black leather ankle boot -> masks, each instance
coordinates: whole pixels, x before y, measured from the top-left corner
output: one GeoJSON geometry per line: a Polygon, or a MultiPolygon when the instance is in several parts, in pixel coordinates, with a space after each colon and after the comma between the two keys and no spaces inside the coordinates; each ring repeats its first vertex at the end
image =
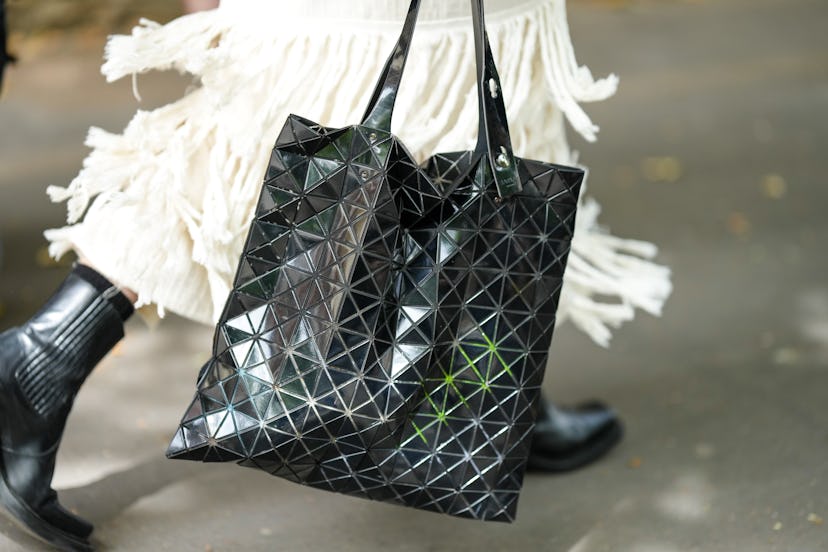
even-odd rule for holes
{"type": "Polygon", "coordinates": [[[51,485],[57,452],[68,415],[78,390],[94,367],[123,336],[123,321],[132,313],[132,306],[119,291],[101,276],[87,267],[78,266],[41,310],[24,325],[0,334],[0,491],[0,502],[17,521],[48,543],[65,550],[92,550],[87,540],[93,529],[93,525],[63,509],[51,485]]]}
{"type": "Polygon", "coordinates": [[[622,437],[623,428],[615,412],[610,408],[598,402],[585,403],[574,408],[557,407],[542,397],[540,403],[540,412],[536,424],[528,462],[528,470],[550,472],[565,472],[580,468],[598,459],[614,447],[622,437]]]}

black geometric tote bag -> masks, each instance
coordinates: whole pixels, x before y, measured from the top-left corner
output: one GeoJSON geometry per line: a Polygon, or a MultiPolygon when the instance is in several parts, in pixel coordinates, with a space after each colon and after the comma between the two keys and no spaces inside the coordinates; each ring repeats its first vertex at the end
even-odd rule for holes
{"type": "MultiPolygon", "coordinates": [[[[459,288],[475,277],[470,265],[469,241],[445,225],[465,206],[463,180],[451,170],[482,162],[429,164],[445,168],[438,176],[450,185],[438,189],[413,163],[388,129],[394,100],[413,31],[419,0],[412,3],[402,35],[385,69],[363,125],[334,131],[291,116],[276,146],[231,297],[215,333],[214,356],[200,377],[197,394],[168,450],[169,457],[209,461],[232,461],[318,488],[466,517],[510,521],[514,516],[533,418],[532,407],[542,370],[526,370],[511,344],[500,352],[491,341],[485,350],[513,375],[511,382],[486,371],[474,341],[448,343],[450,331],[466,331],[454,322],[460,314],[437,314],[444,303],[447,310],[459,313],[459,288]],[[327,200],[369,213],[362,220],[337,204],[338,222],[330,223],[317,205],[302,208],[304,183],[334,166],[317,167],[318,159],[343,163],[351,179],[325,177],[327,200]],[[374,159],[387,139],[389,154],[377,175],[365,158],[374,159]],[[346,133],[359,135],[358,146],[329,148],[346,133]],[[450,349],[462,357],[468,369],[452,364],[450,349]],[[340,227],[348,239],[333,236],[340,227]],[[379,188],[369,196],[374,177],[379,188]],[[314,248],[325,242],[324,255],[314,248]]],[[[558,266],[562,273],[568,243],[563,232],[557,232],[558,266]]],[[[553,284],[542,307],[553,310],[557,297],[553,284]]],[[[497,330],[486,335],[499,340],[497,330]]]]}

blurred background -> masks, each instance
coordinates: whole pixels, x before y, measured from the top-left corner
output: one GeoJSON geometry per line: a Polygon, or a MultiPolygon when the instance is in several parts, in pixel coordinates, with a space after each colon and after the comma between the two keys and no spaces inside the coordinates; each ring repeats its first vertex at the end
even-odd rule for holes
{"type": "MultiPolygon", "coordinates": [[[[196,374],[210,342],[211,330],[172,318],[154,332],[132,320],[127,338],[97,371],[79,396],[61,451],[56,482],[64,500],[96,522],[98,545],[105,550],[537,550],[583,552],[828,551],[828,358],[828,184],[828,4],[823,0],[569,0],[570,25],[578,59],[600,77],[614,71],[622,77],[618,96],[586,108],[602,129],[597,144],[575,143],[590,170],[590,191],[604,206],[603,221],[617,234],[657,242],[661,261],[674,267],[675,292],[662,319],[642,317],[618,331],[610,350],[599,349],[569,326],[557,333],[545,389],[562,404],[598,396],[620,409],[628,428],[624,442],[606,460],[570,476],[528,476],[517,524],[486,526],[309,490],[233,466],[204,466],[164,461],[163,451],[191,394],[196,374]]],[[[106,34],[127,31],[141,16],[164,22],[182,13],[182,4],[173,1],[9,0],[10,47],[21,61],[8,70],[0,114],[0,329],[25,320],[64,277],[68,266],[49,261],[41,231],[64,224],[65,206],[50,204],[44,190],[50,184],[65,185],[77,172],[87,151],[82,144],[90,124],[119,132],[137,108],[149,109],[179,97],[191,80],[172,73],[140,76],[142,102],[136,104],[129,79],[108,86],[98,71],[106,34]]],[[[0,550],[39,549],[37,544],[0,518],[0,550]]]]}

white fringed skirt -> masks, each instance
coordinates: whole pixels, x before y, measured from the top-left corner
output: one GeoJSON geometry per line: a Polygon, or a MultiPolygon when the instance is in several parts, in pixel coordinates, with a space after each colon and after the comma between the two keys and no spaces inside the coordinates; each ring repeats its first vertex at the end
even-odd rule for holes
{"type": "MultiPolygon", "coordinates": [[[[380,71],[399,33],[409,1],[403,0],[224,0],[218,9],[185,16],[164,25],[145,20],[128,36],[110,37],[102,70],[109,81],[153,70],[174,69],[194,75],[199,84],[179,100],[152,111],[138,111],[121,135],[92,127],[86,144],[92,149],[77,177],[66,188],[49,187],[53,201],[68,201],[68,226],[45,232],[54,258],[73,250],[119,284],[137,292],[140,306],[154,305],[161,316],[167,310],[204,323],[215,323],[228,295],[274,140],[288,114],[295,113],[331,127],[358,123],[380,71]]],[[[515,151],[519,156],[565,164],[576,162],[565,137],[565,118],[586,140],[594,140],[598,129],[578,104],[611,97],[618,83],[614,74],[600,81],[576,63],[569,35],[564,0],[487,0],[487,25],[499,67],[515,151]]],[[[395,113],[393,129],[417,157],[474,147],[477,129],[474,52],[468,0],[424,1],[395,113]]],[[[601,345],[609,343],[610,329],[633,317],[636,307],[657,315],[671,288],[668,269],[650,262],[657,250],[649,243],[612,237],[598,226],[599,206],[586,198],[580,210],[559,310],[559,320],[569,319],[601,345]]]]}

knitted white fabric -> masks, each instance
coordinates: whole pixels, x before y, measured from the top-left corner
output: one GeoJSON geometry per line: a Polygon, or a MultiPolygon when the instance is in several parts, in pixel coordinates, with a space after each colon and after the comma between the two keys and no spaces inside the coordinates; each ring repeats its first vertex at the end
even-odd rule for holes
{"type": "MultiPolygon", "coordinates": [[[[253,212],[272,145],[287,115],[293,112],[331,127],[358,123],[380,70],[398,35],[408,4],[408,0],[224,0],[218,9],[185,16],[163,25],[143,20],[130,36],[110,37],[102,70],[109,81],[153,70],[174,69],[194,75],[200,84],[179,100],[152,111],[139,110],[121,135],[91,127],[86,144],[92,149],[80,173],[67,188],[49,187],[53,201],[68,201],[68,227],[46,231],[52,256],[59,257],[73,249],[114,281],[137,292],[140,305],[155,305],[162,316],[165,309],[204,323],[215,323],[223,308],[253,212]]],[[[519,156],[566,164],[576,162],[565,137],[564,118],[587,140],[593,141],[598,130],[578,103],[609,98],[617,88],[615,75],[596,81],[586,67],[577,65],[569,36],[564,0],[487,0],[487,24],[501,75],[515,151],[519,156]]],[[[477,110],[473,44],[468,0],[425,1],[398,100],[393,129],[418,158],[472,147],[477,136],[477,110]]],[[[598,204],[589,199],[581,206],[559,311],[559,320],[569,319],[601,345],[608,345],[611,327],[633,318],[636,307],[657,315],[671,290],[669,270],[648,261],[657,252],[651,244],[612,237],[597,226],[598,204]]]]}

